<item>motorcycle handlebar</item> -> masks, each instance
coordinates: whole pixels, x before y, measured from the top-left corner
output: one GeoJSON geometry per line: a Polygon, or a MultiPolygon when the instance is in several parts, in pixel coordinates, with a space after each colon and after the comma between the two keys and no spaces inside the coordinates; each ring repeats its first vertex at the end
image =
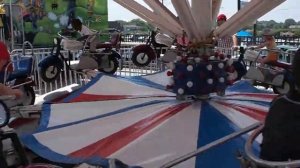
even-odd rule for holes
{"type": "MultiPolygon", "coordinates": [[[[58,32],[57,35],[63,39],[70,39],[69,36],[73,36],[76,31],[70,30],[62,30],[58,32]]],[[[94,31],[94,34],[81,36],[81,37],[77,39],[79,41],[86,40],[91,38],[95,36],[101,35],[101,32],[99,31],[95,31],[94,29],[93,33],[94,31]]]]}
{"type": "Polygon", "coordinates": [[[57,34],[60,38],[65,39],[70,39],[66,36],[62,35],[62,32],[60,30],[57,34]]]}

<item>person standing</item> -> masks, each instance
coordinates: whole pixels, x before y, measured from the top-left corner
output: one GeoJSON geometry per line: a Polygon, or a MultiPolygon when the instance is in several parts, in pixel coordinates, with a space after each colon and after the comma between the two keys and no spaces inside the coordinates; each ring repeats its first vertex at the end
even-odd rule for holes
{"type": "MultiPolygon", "coordinates": [[[[237,37],[235,34],[232,36],[228,36],[220,38],[217,38],[216,41],[217,45],[216,43],[217,50],[218,52],[224,54],[226,56],[232,56],[234,51],[238,49],[238,42],[237,37]]],[[[222,14],[220,14],[217,18],[217,27],[220,26],[227,21],[227,19],[226,15],[222,14]]]]}

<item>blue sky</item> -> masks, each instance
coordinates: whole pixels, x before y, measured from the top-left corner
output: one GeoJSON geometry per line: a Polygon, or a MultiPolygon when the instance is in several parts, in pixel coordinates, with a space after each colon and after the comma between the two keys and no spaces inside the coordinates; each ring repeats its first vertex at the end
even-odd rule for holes
{"type": "MultiPolygon", "coordinates": [[[[284,19],[292,18],[296,20],[296,21],[300,21],[300,0],[286,0],[286,1],[259,19],[257,20],[274,20],[278,22],[283,22],[286,20],[284,19]]],[[[128,21],[139,17],[135,15],[112,0],[108,0],[108,9],[109,15],[108,17],[109,21],[118,20],[123,20],[128,21]]],[[[225,14],[229,17],[233,15],[237,10],[237,0],[223,0],[220,12],[225,14]]],[[[173,11],[172,6],[172,5],[169,0],[164,0],[165,4],[165,5],[169,7],[171,11],[173,11]]],[[[138,2],[142,2],[142,0],[135,0],[138,2]]]]}

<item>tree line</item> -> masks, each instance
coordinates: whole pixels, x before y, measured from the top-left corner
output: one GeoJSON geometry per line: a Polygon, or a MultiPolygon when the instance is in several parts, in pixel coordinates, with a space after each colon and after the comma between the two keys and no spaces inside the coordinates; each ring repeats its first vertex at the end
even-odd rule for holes
{"type": "MultiPolygon", "coordinates": [[[[300,21],[295,21],[295,20],[291,18],[287,18],[284,22],[277,22],[273,20],[267,21],[257,21],[256,24],[256,30],[258,33],[259,36],[260,34],[260,33],[263,29],[267,28],[271,28],[275,33],[277,35],[279,35],[281,31],[282,32],[287,32],[289,31],[295,33],[296,36],[300,36],[300,25],[300,21]],[[295,26],[293,25],[299,26],[299,28],[290,28],[290,26],[295,26]]],[[[244,28],[250,31],[253,31],[254,26],[252,25],[250,25],[246,27],[244,28]]]]}
{"type": "MultiPolygon", "coordinates": [[[[281,31],[282,32],[287,32],[289,31],[295,33],[296,36],[300,36],[300,28],[290,28],[290,26],[297,25],[300,27],[300,21],[297,21],[291,18],[287,18],[284,22],[277,22],[273,20],[267,21],[258,21],[256,22],[256,26],[257,36],[258,34],[259,36],[263,29],[267,28],[271,28],[275,33],[277,35],[279,35],[281,31]]],[[[140,19],[135,19],[128,21],[128,22],[120,20],[117,22],[119,22],[123,25],[135,25],[141,27],[140,31],[145,33],[154,28],[153,26],[144,21],[140,19]]],[[[253,32],[254,26],[252,25],[250,25],[244,28],[244,29],[248,31],[253,32]]]]}

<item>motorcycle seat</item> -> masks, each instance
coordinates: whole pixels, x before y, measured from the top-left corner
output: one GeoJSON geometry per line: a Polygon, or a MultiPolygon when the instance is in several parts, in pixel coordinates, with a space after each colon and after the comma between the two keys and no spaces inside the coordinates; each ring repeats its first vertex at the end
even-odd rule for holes
{"type": "Polygon", "coordinates": [[[113,44],[109,42],[104,42],[106,43],[100,43],[96,45],[97,50],[98,49],[105,48],[113,48],[113,44]]]}
{"type": "Polygon", "coordinates": [[[291,69],[292,68],[292,64],[290,63],[283,62],[279,61],[274,61],[266,63],[269,65],[278,67],[286,69],[291,69]]]}
{"type": "Polygon", "coordinates": [[[21,78],[25,78],[31,75],[33,66],[33,59],[32,57],[28,57],[24,56],[25,57],[21,57],[17,62],[14,62],[14,71],[9,74],[7,81],[10,81],[14,79],[21,78]]]}
{"type": "Polygon", "coordinates": [[[97,49],[106,48],[118,48],[120,47],[121,35],[120,33],[114,33],[116,34],[112,34],[112,36],[109,42],[101,43],[97,44],[96,47],[97,49]]]}

